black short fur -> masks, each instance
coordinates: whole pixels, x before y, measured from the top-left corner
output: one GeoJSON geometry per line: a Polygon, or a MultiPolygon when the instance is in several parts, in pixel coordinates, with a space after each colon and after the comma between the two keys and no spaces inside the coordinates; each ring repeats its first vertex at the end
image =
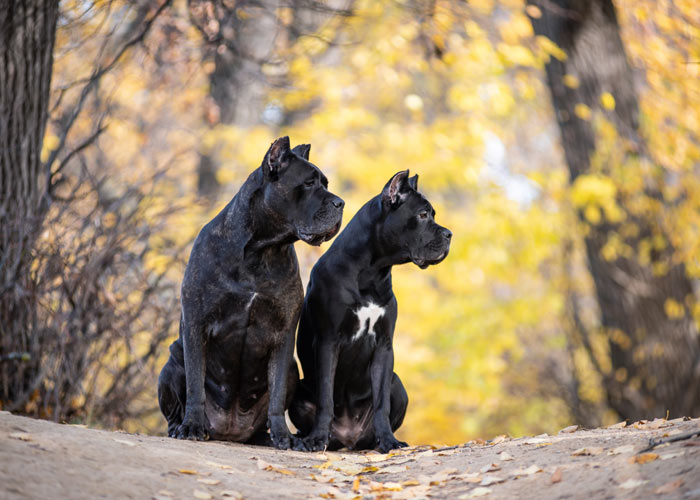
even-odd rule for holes
{"type": "Polygon", "coordinates": [[[275,141],[265,155],[262,165],[251,174],[228,205],[202,229],[194,243],[182,283],[180,336],[170,347],[170,357],[160,374],[158,392],[160,408],[168,422],[168,433],[171,437],[200,440],[209,438],[249,442],[265,442],[268,425],[272,442],[279,448],[301,448],[301,443],[290,435],[283,415],[298,381],[298,369],[293,359],[294,335],[303,301],[303,290],[293,243],[299,239],[317,245],[335,235],[340,226],[344,201],[327,191],[327,180],[317,167],[308,162],[309,145],[301,145],[290,150],[289,139],[285,137],[275,141]]]}
{"type": "Polygon", "coordinates": [[[403,421],[408,402],[407,394],[399,378],[393,371],[393,336],[397,313],[397,302],[392,289],[391,270],[393,265],[413,262],[423,269],[444,259],[449,251],[451,232],[434,221],[435,212],[427,199],[417,191],[417,175],[409,179],[407,170],[394,175],[381,193],[364,205],[313,268],[302,312],[297,343],[297,349],[304,375],[290,409],[290,417],[303,436],[305,448],[312,450],[347,448],[354,449],[376,448],[384,452],[407,444],[397,440],[393,434],[403,421]]]}

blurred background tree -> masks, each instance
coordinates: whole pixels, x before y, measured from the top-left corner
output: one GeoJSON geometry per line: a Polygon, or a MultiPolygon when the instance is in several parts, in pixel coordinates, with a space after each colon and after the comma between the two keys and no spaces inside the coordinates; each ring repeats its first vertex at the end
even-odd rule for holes
{"type": "MultiPolygon", "coordinates": [[[[47,206],[33,226],[10,209],[3,195],[3,256],[23,255],[22,272],[11,275],[2,267],[1,407],[42,417],[153,432],[165,429],[155,400],[155,378],[177,329],[179,286],[189,245],[199,229],[230,199],[274,138],[287,133],[294,143],[312,143],[311,158],[329,176],[331,189],[346,198],[346,220],[398,170],[407,168],[420,175],[420,188],[436,206],[438,220],[454,231],[452,252],[445,262],[424,272],[408,265],[395,269],[394,283],[400,310],[395,339],[396,368],[407,388],[411,404],[399,437],[410,442],[457,443],[479,436],[550,432],[574,422],[591,426],[631,419],[698,413],[700,365],[698,288],[700,244],[700,14],[690,1],[473,0],[469,1],[274,0],[255,2],[227,0],[100,0],[60,2],[46,132],[36,125],[27,135],[43,148],[33,168],[43,173],[36,189],[47,206]],[[13,227],[35,236],[27,241],[11,232],[13,227]]],[[[20,179],[5,151],[19,143],[5,120],[0,130],[3,194],[20,179]]],[[[26,12],[16,6],[0,14],[0,24],[22,33],[26,12]]],[[[298,245],[303,281],[323,249],[298,245]]],[[[7,78],[0,80],[3,117],[18,103],[7,78]]]]}

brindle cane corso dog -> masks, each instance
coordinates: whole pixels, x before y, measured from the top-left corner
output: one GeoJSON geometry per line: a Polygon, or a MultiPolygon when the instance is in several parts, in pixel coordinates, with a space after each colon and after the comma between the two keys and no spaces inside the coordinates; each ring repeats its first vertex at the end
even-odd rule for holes
{"type": "Polygon", "coordinates": [[[333,237],[339,231],[344,201],[327,190],[327,179],[317,167],[308,161],[310,146],[300,145],[291,150],[288,137],[275,140],[268,150],[260,167],[253,171],[229,204],[201,230],[193,246],[182,284],[181,297],[180,337],[170,346],[170,358],[160,374],[158,392],[160,408],[167,420],[169,436],[181,439],[215,439],[260,443],[270,439],[276,447],[301,449],[302,443],[290,434],[283,415],[298,381],[298,370],[293,358],[294,336],[303,301],[303,290],[293,243],[298,239],[315,246],[333,237]]]}

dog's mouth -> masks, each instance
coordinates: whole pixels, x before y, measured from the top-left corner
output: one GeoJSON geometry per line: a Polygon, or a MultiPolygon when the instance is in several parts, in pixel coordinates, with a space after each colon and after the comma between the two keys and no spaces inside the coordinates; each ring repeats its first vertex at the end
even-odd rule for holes
{"type": "Polygon", "coordinates": [[[439,263],[446,258],[447,254],[448,254],[449,250],[444,250],[437,258],[433,259],[429,259],[411,258],[412,262],[417,265],[421,269],[426,269],[431,265],[435,265],[439,263]]]}
{"type": "Polygon", "coordinates": [[[299,231],[299,238],[306,243],[314,246],[318,246],[322,243],[331,239],[337,234],[340,228],[341,222],[342,221],[338,221],[330,230],[320,233],[310,233],[299,231]]]}

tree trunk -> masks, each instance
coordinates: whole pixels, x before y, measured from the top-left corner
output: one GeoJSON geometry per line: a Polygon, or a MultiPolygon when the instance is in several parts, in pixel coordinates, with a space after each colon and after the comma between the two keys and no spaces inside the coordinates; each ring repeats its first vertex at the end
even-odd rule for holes
{"type": "MultiPolygon", "coordinates": [[[[278,2],[271,0],[260,2],[247,1],[231,2],[220,0],[212,3],[199,0],[190,0],[190,9],[196,24],[206,38],[208,57],[213,58],[214,68],[209,77],[209,93],[204,117],[211,128],[221,124],[251,127],[262,123],[262,114],[268,89],[266,77],[263,72],[263,66],[270,58],[274,51],[276,38],[279,30],[277,15],[278,2]]],[[[209,151],[201,151],[198,172],[198,189],[201,196],[213,195],[219,186],[215,175],[219,166],[215,154],[209,151]]]]}
{"type": "Polygon", "coordinates": [[[47,176],[42,165],[41,154],[48,109],[55,35],[58,13],[58,0],[0,0],[0,128],[0,216],[1,222],[0,261],[0,403],[4,406],[26,396],[40,367],[40,360],[37,355],[34,323],[37,306],[31,274],[32,250],[41,225],[44,210],[47,176]]]}
{"type": "MultiPolygon", "coordinates": [[[[601,314],[601,324],[608,334],[612,370],[602,373],[609,406],[624,418],[635,419],[665,416],[668,410],[672,416],[700,415],[700,338],[690,310],[695,298],[683,265],[673,260],[673,248],[667,240],[665,248],[652,253],[650,263],[638,259],[643,241],[655,235],[664,235],[664,229],[651,211],[641,214],[628,204],[626,197],[619,194],[617,200],[626,216],[626,223],[635,222],[638,233],[622,239],[634,251],[630,254],[606,259],[600,253],[611,234],[620,234],[621,224],[604,219],[598,224],[590,223],[585,238],[586,251],[601,314]],[[666,307],[670,298],[683,310],[669,317],[666,307]],[[667,264],[665,273],[654,272],[654,263],[667,264]]],[[[536,34],[548,37],[567,53],[564,60],[553,58],[546,64],[546,74],[572,184],[581,175],[592,173],[591,161],[596,151],[597,138],[591,121],[577,116],[577,105],[584,104],[593,111],[593,117],[602,115],[616,127],[620,144],[627,143],[626,165],[603,165],[597,172],[610,175],[613,170],[651,162],[643,139],[638,132],[638,99],[634,84],[634,74],[627,61],[612,0],[528,0],[541,11],[528,10],[536,34]],[[601,94],[608,91],[615,99],[614,110],[601,105],[601,94]],[[575,77],[579,85],[565,85],[565,74],[575,77]]],[[[662,203],[660,177],[646,176],[646,194],[657,203],[662,203]]]]}

